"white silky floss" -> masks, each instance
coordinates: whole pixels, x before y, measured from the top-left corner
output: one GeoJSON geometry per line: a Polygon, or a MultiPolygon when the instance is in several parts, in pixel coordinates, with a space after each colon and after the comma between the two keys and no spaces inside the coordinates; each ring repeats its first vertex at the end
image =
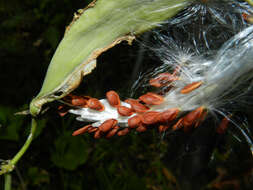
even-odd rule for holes
{"type": "MultiPolygon", "coordinates": [[[[117,119],[118,121],[118,125],[123,126],[121,127],[127,126],[127,122],[130,117],[125,117],[120,115],[115,107],[111,106],[106,99],[101,99],[100,101],[104,106],[104,111],[100,112],[89,108],[83,108],[71,110],[69,112],[80,116],[76,119],[80,121],[91,122],[95,122],[91,125],[94,127],[98,127],[105,121],[109,119],[117,119]]],[[[122,102],[121,101],[121,105],[129,108],[131,107],[128,103],[122,102]]],[[[134,113],[131,117],[135,115],[134,113]]]]}
{"type": "MultiPolygon", "coordinates": [[[[207,60],[198,56],[191,55],[180,57],[179,56],[176,62],[170,62],[172,68],[179,68],[178,74],[179,80],[173,82],[173,86],[171,90],[164,95],[164,100],[163,104],[150,106],[150,110],[159,111],[163,111],[172,108],[179,108],[182,112],[187,111],[191,111],[201,106],[203,106],[210,111],[217,111],[220,113],[219,109],[222,105],[229,104],[232,100],[235,101],[244,96],[252,88],[253,70],[253,26],[250,26],[239,33],[225,43],[220,49],[212,60],[207,60]],[[197,81],[202,81],[203,83],[200,87],[187,94],[180,93],[180,90],[186,85],[197,81]],[[240,89],[243,83],[244,85],[243,89],[240,89]]],[[[117,119],[120,126],[127,126],[127,120],[131,117],[124,117],[119,115],[116,108],[110,106],[106,99],[101,99],[101,103],[105,106],[105,110],[101,112],[87,108],[73,109],[68,112],[78,115],[77,120],[83,121],[94,122],[93,126],[98,127],[103,122],[108,119],[117,119]]],[[[120,102],[122,106],[130,107],[130,105],[124,102],[120,102]]],[[[178,55],[184,55],[183,54],[179,52],[178,55]]],[[[165,59],[165,64],[168,64],[165,59]]]]}

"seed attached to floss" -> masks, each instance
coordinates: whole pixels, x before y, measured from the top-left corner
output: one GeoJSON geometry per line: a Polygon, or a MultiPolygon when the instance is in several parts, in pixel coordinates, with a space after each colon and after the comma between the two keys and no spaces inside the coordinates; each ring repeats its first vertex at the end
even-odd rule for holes
{"type": "Polygon", "coordinates": [[[119,96],[116,92],[111,90],[112,91],[108,91],[106,94],[106,97],[108,101],[111,106],[116,107],[120,105],[120,100],[119,96]]]}
{"type": "Polygon", "coordinates": [[[116,134],[119,136],[123,136],[129,133],[130,132],[129,128],[124,128],[126,129],[121,130],[116,134]]]}
{"type": "Polygon", "coordinates": [[[146,106],[140,103],[139,102],[138,100],[128,99],[124,101],[129,104],[130,104],[132,109],[136,112],[139,113],[143,113],[149,110],[149,107],[146,106]]]}
{"type": "Polygon", "coordinates": [[[132,109],[129,108],[125,106],[118,106],[117,109],[118,113],[123,116],[131,116],[133,113],[132,109]]]}
{"type": "Polygon", "coordinates": [[[77,130],[72,133],[72,136],[76,136],[82,134],[86,132],[91,128],[94,128],[90,125],[87,125],[77,130]]]}
{"type": "Polygon", "coordinates": [[[143,95],[139,97],[140,100],[147,104],[154,105],[161,105],[159,104],[163,103],[164,99],[163,97],[157,94],[149,92],[149,93],[143,95]]]}
{"type": "Polygon", "coordinates": [[[141,116],[141,120],[143,124],[149,125],[157,123],[159,120],[159,118],[160,112],[154,111],[151,111],[147,112],[142,115],[141,116]]]}
{"type": "Polygon", "coordinates": [[[104,106],[103,105],[98,99],[94,98],[90,98],[87,102],[87,106],[91,109],[93,109],[99,111],[103,111],[104,110],[104,106]]]}
{"type": "Polygon", "coordinates": [[[141,117],[138,115],[136,115],[128,119],[128,124],[129,128],[134,128],[138,127],[141,123],[141,117]]]}
{"type": "Polygon", "coordinates": [[[175,74],[166,73],[162,73],[160,74],[154,78],[152,79],[150,79],[149,83],[151,86],[159,88],[165,86],[169,83],[175,81],[179,79],[180,78],[174,75],[175,74]]]}
{"type": "Polygon", "coordinates": [[[203,82],[201,81],[197,82],[194,82],[185,86],[183,89],[182,88],[180,92],[181,94],[185,94],[189,93],[198,88],[201,86],[203,82]]]}

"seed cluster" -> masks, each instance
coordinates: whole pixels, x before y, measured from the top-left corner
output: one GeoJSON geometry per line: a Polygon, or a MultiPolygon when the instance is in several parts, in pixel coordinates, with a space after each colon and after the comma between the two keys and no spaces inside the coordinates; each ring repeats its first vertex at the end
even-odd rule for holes
{"type": "MultiPolygon", "coordinates": [[[[181,113],[179,108],[171,108],[164,111],[158,111],[152,110],[152,105],[159,105],[164,103],[164,98],[162,95],[151,92],[142,95],[137,99],[127,99],[122,103],[117,92],[111,90],[106,93],[106,99],[110,106],[117,110],[117,112],[120,116],[127,118],[127,126],[121,127],[117,119],[113,118],[108,119],[100,123],[98,126],[90,124],[83,127],[73,132],[72,136],[75,136],[86,133],[94,133],[94,138],[98,139],[102,137],[109,138],[115,135],[122,136],[126,135],[132,130],[139,132],[144,132],[148,129],[156,126],[161,134],[169,129],[173,131],[178,130],[182,128],[185,132],[189,132],[194,127],[198,127],[202,121],[206,118],[207,113],[206,109],[202,106],[184,115],[181,113]],[[126,102],[130,107],[125,106],[126,102]]],[[[98,99],[87,96],[78,96],[70,94],[63,99],[66,103],[79,108],[86,108],[103,113],[105,106],[98,99]]],[[[172,74],[168,73],[162,73],[149,81],[150,85],[158,88],[166,86],[176,80],[180,80],[178,76],[176,76],[176,71],[172,74]]],[[[187,94],[201,86],[203,82],[199,81],[200,82],[194,82],[183,87],[180,92],[182,94],[187,94]]],[[[68,111],[64,105],[59,106],[59,112],[61,116],[64,116],[68,111]]],[[[218,133],[224,132],[228,123],[227,121],[221,125],[221,129],[217,129],[218,133]]]]}

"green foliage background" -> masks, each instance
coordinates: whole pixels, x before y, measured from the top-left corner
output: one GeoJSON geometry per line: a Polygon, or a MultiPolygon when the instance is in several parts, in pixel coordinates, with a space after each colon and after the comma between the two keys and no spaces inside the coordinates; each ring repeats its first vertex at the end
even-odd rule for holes
{"type": "MultiPolygon", "coordinates": [[[[250,189],[253,183],[252,166],[252,156],[245,141],[240,143],[228,134],[224,137],[218,137],[213,131],[213,123],[207,123],[206,128],[197,130],[192,134],[178,133],[163,137],[154,130],[138,135],[133,133],[125,137],[96,140],[88,134],[78,137],[72,137],[71,132],[85,124],[76,122],[74,117],[68,115],[63,118],[59,117],[56,112],[57,103],[53,103],[48,113],[40,119],[36,137],[27,153],[22,158],[13,174],[13,190],[35,189],[48,190],[54,189],[75,190],[92,189],[115,190],[119,189],[126,190],[149,189],[153,190],[174,189],[217,189],[216,182],[221,184],[223,180],[230,183],[221,187],[221,189],[229,189],[238,183],[240,189],[250,189]],[[218,180],[223,173],[225,177],[218,180]]],[[[30,116],[15,116],[14,113],[28,108],[28,103],[38,92],[41,87],[49,62],[60,40],[63,36],[66,27],[72,19],[73,13],[87,5],[91,1],[71,0],[46,0],[40,1],[22,0],[0,1],[0,83],[1,87],[0,110],[0,159],[10,159],[19,149],[22,145],[29,132],[30,116]]],[[[99,65],[91,76],[87,77],[76,92],[100,98],[104,96],[105,92],[111,89],[116,89],[124,100],[129,93],[129,88],[135,78],[136,69],[134,65],[140,47],[135,43],[132,47],[122,44],[103,54],[98,61],[99,65]]],[[[145,56],[142,67],[147,69],[156,64],[145,56]]],[[[1,185],[0,189],[3,189],[3,178],[0,178],[1,185]]]]}

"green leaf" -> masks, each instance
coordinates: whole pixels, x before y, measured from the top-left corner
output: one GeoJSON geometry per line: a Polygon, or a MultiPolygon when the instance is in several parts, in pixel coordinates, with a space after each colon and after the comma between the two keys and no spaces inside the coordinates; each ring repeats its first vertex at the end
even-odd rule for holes
{"type": "Polygon", "coordinates": [[[51,160],[57,167],[62,168],[69,170],[74,170],[80,165],[85,163],[88,157],[88,146],[86,142],[80,137],[73,137],[71,136],[71,132],[63,132],[65,133],[54,141],[55,148],[51,155],[51,160]]]}

